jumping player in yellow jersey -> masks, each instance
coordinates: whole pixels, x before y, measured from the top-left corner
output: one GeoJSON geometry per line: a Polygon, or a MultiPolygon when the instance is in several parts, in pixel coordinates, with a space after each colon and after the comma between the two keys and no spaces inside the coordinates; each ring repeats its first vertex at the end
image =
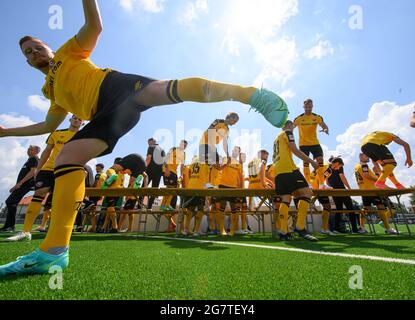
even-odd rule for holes
{"type": "MultiPolygon", "coordinates": [[[[205,197],[191,197],[182,199],[184,201],[183,205],[186,211],[185,215],[185,219],[183,235],[188,235],[193,234],[194,236],[198,236],[203,235],[200,229],[201,224],[204,213],[205,197]],[[193,214],[195,214],[195,218],[194,233],[190,231],[189,227],[191,219],[193,214]]],[[[188,176],[188,182],[189,183],[185,184],[186,189],[205,189],[210,182],[210,172],[211,168],[210,165],[203,163],[198,158],[190,165],[188,176]]]]}
{"type": "MultiPolygon", "coordinates": [[[[322,128],[322,132],[329,134],[329,129],[321,116],[314,113],[312,113],[313,109],[313,102],[311,99],[307,99],[304,103],[304,109],[305,113],[301,115],[294,120],[294,124],[299,130],[299,143],[300,149],[304,154],[308,156],[312,154],[314,160],[318,162],[321,167],[324,164],[323,151],[319,141],[317,137],[317,126],[320,126],[322,128]]],[[[310,169],[308,163],[304,161],[304,175],[307,181],[310,183],[310,169]]],[[[320,175],[322,181],[322,168],[317,169],[317,174],[320,175]]]]}
{"type": "MultiPolygon", "coordinates": [[[[41,156],[36,170],[35,181],[35,192],[32,200],[28,207],[25,217],[23,231],[20,232],[15,236],[5,239],[5,241],[13,242],[26,240],[31,241],[31,233],[33,225],[41,209],[43,201],[48,193],[52,194],[54,187],[54,177],[53,172],[55,160],[63,146],[78,132],[83,124],[83,121],[75,116],[72,116],[70,120],[70,128],[63,130],[58,130],[50,134],[46,142],[47,146],[41,156]]],[[[43,215],[47,218],[49,209],[46,204],[43,215]]]]}
{"type": "MultiPolygon", "coordinates": [[[[357,183],[360,189],[367,190],[371,190],[376,189],[375,184],[379,177],[370,169],[368,164],[370,161],[369,157],[361,152],[360,157],[360,163],[355,166],[355,175],[357,183]]],[[[376,206],[379,211],[379,215],[383,223],[384,228],[386,233],[392,235],[396,235],[397,231],[390,227],[389,220],[390,215],[390,211],[386,209],[385,202],[387,199],[383,200],[379,197],[373,196],[362,197],[363,205],[365,210],[370,210],[372,205],[376,206]]],[[[360,223],[361,227],[361,230],[365,231],[364,227],[366,223],[366,219],[364,214],[361,214],[361,219],[360,223]]]]}
{"type": "Polygon", "coordinates": [[[111,153],[119,139],[132,129],[138,122],[142,112],[156,106],[175,104],[185,101],[208,103],[226,101],[236,101],[249,105],[264,116],[273,126],[282,127],[288,116],[288,110],[285,103],[279,96],[268,90],[216,82],[200,78],[191,78],[180,80],[159,81],[136,75],[130,75],[106,69],[98,68],[89,58],[97,43],[103,28],[99,8],[96,0],[83,0],[85,23],[78,33],[55,52],[42,40],[29,36],[23,37],[19,43],[28,64],[46,75],[46,80],[42,90],[44,95],[51,101],[51,106],[44,121],[30,126],[6,129],[0,126],[0,137],[13,136],[30,136],[39,135],[55,131],[69,112],[82,119],[91,121],[68,142],[55,161],[55,191],[52,206],[51,224],[46,237],[37,250],[13,263],[0,267],[0,276],[11,274],[22,274],[47,273],[50,265],[56,264],[65,269],[69,262],[69,244],[77,209],[85,194],[85,179],[83,166],[91,159],[111,153]]]}
{"type": "Polygon", "coordinates": [[[376,131],[364,137],[362,144],[361,151],[371,159],[375,163],[381,166],[382,170],[381,174],[375,183],[375,187],[383,189],[387,188],[386,181],[388,179],[399,189],[406,189],[396,178],[393,172],[397,165],[397,163],[392,153],[387,147],[392,141],[403,147],[406,154],[406,159],[405,164],[408,168],[412,167],[413,163],[411,156],[411,149],[409,144],[392,133],[376,131]]]}
{"type": "Polygon", "coordinates": [[[239,121],[239,117],[237,113],[232,112],[227,115],[225,119],[216,119],[203,134],[199,144],[199,156],[201,161],[208,164],[218,164],[220,159],[219,155],[217,151],[217,145],[222,141],[224,153],[228,158],[229,154],[228,146],[229,126],[235,125],[239,121]]]}
{"type": "Polygon", "coordinates": [[[274,142],[274,153],[273,157],[275,177],[275,183],[276,193],[280,200],[279,212],[280,216],[280,240],[290,240],[291,236],[288,230],[288,216],[290,204],[293,196],[298,200],[298,214],[297,223],[294,232],[304,239],[311,241],[319,241],[305,230],[305,223],[310,204],[310,200],[312,196],[312,192],[306,180],[294,163],[292,153],[305,162],[310,163],[316,170],[319,164],[308,157],[296,147],[293,133],[294,123],[288,120],[283,129],[274,142]]]}

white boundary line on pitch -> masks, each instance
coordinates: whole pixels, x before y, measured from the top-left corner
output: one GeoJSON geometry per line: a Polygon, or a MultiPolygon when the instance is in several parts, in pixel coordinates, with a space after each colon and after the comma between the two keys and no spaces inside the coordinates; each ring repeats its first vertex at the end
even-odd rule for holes
{"type": "Polygon", "coordinates": [[[348,258],[359,259],[384,262],[391,263],[411,265],[415,265],[415,260],[405,259],[390,258],[386,257],[374,256],[361,255],[341,253],[331,252],[317,251],[285,247],[271,246],[253,244],[241,243],[218,241],[207,240],[193,239],[179,238],[160,236],[137,236],[144,238],[152,238],[169,240],[180,241],[184,241],[202,243],[221,244],[219,245],[237,246],[255,248],[269,249],[273,250],[294,252],[301,253],[305,253],[319,255],[339,257],[348,258]]]}

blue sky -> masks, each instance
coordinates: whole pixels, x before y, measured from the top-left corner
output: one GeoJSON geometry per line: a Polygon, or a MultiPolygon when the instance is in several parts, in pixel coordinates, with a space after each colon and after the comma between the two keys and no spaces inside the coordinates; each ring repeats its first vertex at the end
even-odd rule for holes
{"type": "MultiPolygon", "coordinates": [[[[414,60],[415,45],[413,39],[415,2],[411,0],[386,1],[324,0],[257,1],[231,0],[99,0],[104,26],[103,35],[91,59],[99,66],[161,79],[198,76],[247,85],[261,84],[285,96],[293,118],[302,112],[302,101],[310,96],[315,102],[315,112],[322,115],[331,130],[331,136],[321,136],[320,140],[327,150],[343,152],[336,138],[343,135],[357,136],[349,131],[355,124],[366,123],[375,103],[388,102],[381,117],[388,117],[393,107],[404,108],[403,117],[410,114],[408,105],[415,101],[414,60]],[[353,4],[360,6],[363,14],[362,29],[352,30],[348,24],[352,16],[348,11],[353,4]]],[[[7,125],[4,115],[36,122],[44,120],[45,112],[29,107],[28,96],[41,95],[44,76],[26,64],[17,44],[19,37],[29,34],[45,40],[55,50],[77,32],[83,23],[82,2],[49,0],[28,1],[16,0],[0,2],[3,44],[1,58],[0,95],[2,99],[2,124],[7,125]],[[50,17],[48,11],[51,5],[60,5],[63,10],[63,30],[51,30],[48,25],[50,17]]],[[[261,146],[272,150],[272,143],[279,132],[256,113],[249,112],[246,106],[230,102],[201,105],[192,103],[152,109],[144,113],[138,126],[120,141],[112,155],[98,160],[110,164],[113,158],[133,152],[146,153],[147,139],[162,129],[176,137],[176,121],[184,122],[184,132],[191,135],[207,128],[215,118],[223,118],[229,110],[239,112],[242,119],[235,128],[240,134],[241,130],[261,130],[261,146]]],[[[25,147],[28,141],[17,138],[14,148],[25,147]]],[[[10,176],[10,167],[2,176],[10,176]]],[[[25,157],[16,152],[20,156],[21,164],[25,157]]],[[[200,138],[193,136],[195,144],[200,138]]],[[[172,147],[167,141],[165,147],[172,147]]]]}

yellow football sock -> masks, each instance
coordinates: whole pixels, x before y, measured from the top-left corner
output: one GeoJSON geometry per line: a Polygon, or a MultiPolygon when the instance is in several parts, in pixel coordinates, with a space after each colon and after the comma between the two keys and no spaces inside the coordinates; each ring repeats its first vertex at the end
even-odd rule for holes
{"type": "Polygon", "coordinates": [[[298,203],[298,216],[296,226],[297,230],[303,230],[305,229],[305,225],[306,219],[310,205],[310,202],[302,199],[300,199],[298,203]]]}
{"type": "Polygon", "coordinates": [[[121,230],[125,221],[126,215],[127,214],[124,213],[120,214],[120,218],[118,224],[118,225],[121,230]]]}
{"type": "Polygon", "coordinates": [[[26,232],[31,232],[34,223],[41,209],[42,203],[44,199],[43,197],[35,196],[34,196],[28,207],[25,215],[23,231],[26,232]]]}
{"type": "Polygon", "coordinates": [[[220,211],[216,215],[216,220],[218,225],[219,233],[223,235],[224,234],[226,233],[224,225],[225,213],[220,211]]]}
{"type": "Polygon", "coordinates": [[[323,210],[322,215],[322,229],[325,231],[329,230],[329,222],[330,212],[327,210],[323,210]]]}
{"type": "Polygon", "coordinates": [[[186,78],[188,79],[179,80],[169,87],[169,94],[173,101],[181,102],[180,100],[184,101],[205,102],[237,101],[248,105],[250,99],[257,89],[253,87],[245,87],[237,85],[222,83],[201,78],[186,78]],[[177,88],[177,96],[174,92],[176,84],[177,88]]]}
{"type": "Polygon", "coordinates": [[[171,205],[171,202],[173,198],[173,196],[165,196],[164,198],[163,196],[164,205],[169,206],[171,205]]]}
{"type": "Polygon", "coordinates": [[[184,230],[186,231],[190,231],[190,225],[192,218],[192,213],[190,211],[186,211],[184,219],[185,219],[184,222],[184,230]]]}
{"type": "Polygon", "coordinates": [[[92,215],[91,218],[91,225],[90,230],[91,232],[95,232],[96,228],[97,220],[96,215],[92,215]]]}
{"type": "Polygon", "coordinates": [[[279,209],[279,222],[280,226],[279,230],[284,234],[287,234],[288,232],[288,218],[289,208],[289,204],[285,203],[281,203],[279,209]]]}
{"type": "Polygon", "coordinates": [[[381,210],[379,213],[379,215],[384,224],[384,228],[387,230],[390,229],[389,216],[389,210],[381,210]]]}
{"type": "Polygon", "coordinates": [[[40,226],[44,228],[46,228],[47,223],[50,217],[51,211],[51,209],[46,209],[48,210],[44,210],[41,224],[40,226]]]}
{"type": "Polygon", "coordinates": [[[319,182],[320,184],[324,184],[325,183],[324,170],[325,172],[324,167],[325,166],[320,165],[318,169],[316,170],[316,174],[319,182]]]}
{"type": "Polygon", "coordinates": [[[366,222],[367,221],[366,218],[366,213],[361,213],[360,216],[360,226],[363,228],[365,228],[366,222]]]}
{"type": "Polygon", "coordinates": [[[396,166],[392,164],[385,164],[387,165],[383,166],[383,169],[381,174],[377,181],[378,182],[385,183],[387,178],[391,175],[394,170],[396,166]]]}
{"type": "Polygon", "coordinates": [[[200,228],[202,220],[204,215],[203,211],[198,211],[196,215],[195,220],[194,232],[198,233],[200,232],[200,228]]]}
{"type": "Polygon", "coordinates": [[[304,176],[307,182],[310,183],[310,167],[308,166],[304,166],[303,168],[304,176]]]}
{"type": "Polygon", "coordinates": [[[42,251],[52,254],[59,254],[64,252],[69,246],[70,241],[76,216],[85,196],[85,172],[83,166],[75,165],[66,165],[56,168],[54,172],[55,176],[55,186],[52,204],[51,223],[46,237],[40,246],[42,251]]]}
{"type": "Polygon", "coordinates": [[[230,234],[232,237],[235,233],[235,230],[237,230],[239,225],[238,221],[239,219],[238,214],[234,213],[232,213],[230,218],[230,234]]]}
{"type": "Polygon", "coordinates": [[[212,232],[213,231],[216,229],[215,220],[215,214],[212,210],[209,214],[209,228],[212,232]]]}
{"type": "Polygon", "coordinates": [[[134,219],[134,214],[130,214],[128,215],[129,219],[128,228],[128,232],[131,232],[132,230],[134,219]]]}
{"type": "Polygon", "coordinates": [[[245,208],[242,209],[241,218],[242,230],[247,230],[248,226],[247,225],[247,213],[245,208]]]}
{"type": "Polygon", "coordinates": [[[116,211],[114,207],[111,207],[107,208],[107,216],[108,214],[112,224],[112,229],[118,229],[117,221],[116,216],[116,211]]]}

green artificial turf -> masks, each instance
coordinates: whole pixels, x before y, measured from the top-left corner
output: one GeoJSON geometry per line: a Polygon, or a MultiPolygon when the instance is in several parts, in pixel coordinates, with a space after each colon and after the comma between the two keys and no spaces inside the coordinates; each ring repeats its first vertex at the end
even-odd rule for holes
{"type": "MultiPolygon", "coordinates": [[[[326,256],[304,253],[280,251],[261,248],[252,248],[220,244],[179,241],[175,239],[142,238],[134,235],[76,235],[72,238],[69,268],[63,274],[63,290],[51,290],[48,284],[51,275],[13,277],[0,280],[0,299],[216,299],[415,299],[415,265],[408,265],[350,258],[326,256]],[[355,265],[361,266],[363,271],[363,290],[353,290],[349,288],[349,268],[355,265]]],[[[285,243],[272,240],[270,235],[252,235],[229,238],[205,237],[201,240],[223,241],[343,253],[347,253],[415,260],[415,239],[404,235],[391,237],[382,234],[377,236],[344,235],[333,237],[319,236],[321,242],[311,243],[301,240],[285,243]]],[[[18,256],[33,251],[45,235],[37,234],[31,243],[0,243],[0,264],[10,262],[18,256]]],[[[0,234],[0,240],[8,235],[0,234]]]]}

